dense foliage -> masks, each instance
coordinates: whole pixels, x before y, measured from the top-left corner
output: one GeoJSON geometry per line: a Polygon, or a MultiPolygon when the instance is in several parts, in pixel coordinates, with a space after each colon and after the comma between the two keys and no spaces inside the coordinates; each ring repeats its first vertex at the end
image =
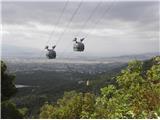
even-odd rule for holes
{"type": "Polygon", "coordinates": [[[50,104],[46,103],[41,109],[40,118],[157,118],[160,114],[160,57],[155,57],[149,61],[150,65],[145,65],[147,64],[136,60],[129,63],[127,68],[121,71],[121,74],[116,77],[116,84],[109,85],[101,89],[101,95],[96,97],[92,94],[88,93],[79,93],[74,91],[65,93],[63,98],[59,99],[56,104],[50,104]]]}
{"type": "Polygon", "coordinates": [[[9,119],[14,118],[14,119],[18,118],[22,118],[23,116],[23,114],[16,108],[15,104],[14,104],[8,100],[14,95],[15,95],[15,94],[17,90],[14,83],[14,77],[15,79],[14,75],[12,75],[7,72],[7,68],[6,64],[2,61],[1,62],[1,118],[9,119]]]}
{"type": "Polygon", "coordinates": [[[20,112],[20,110],[18,110],[15,104],[9,101],[4,101],[6,102],[2,102],[1,105],[1,117],[4,119],[22,119],[23,117],[23,113],[20,112]]]}
{"type": "Polygon", "coordinates": [[[58,100],[56,105],[50,105],[47,103],[41,108],[41,112],[42,111],[40,115],[41,118],[54,118],[63,119],[67,118],[72,119],[77,118],[75,119],[84,118],[89,118],[92,113],[94,112],[95,96],[93,94],[87,93],[78,93],[74,91],[70,91],[72,92],[65,92],[63,98],[58,100]]]}
{"type": "Polygon", "coordinates": [[[7,100],[14,95],[15,95],[16,91],[16,88],[14,82],[15,76],[10,74],[8,74],[7,69],[7,68],[6,64],[2,61],[1,62],[1,100],[3,101],[7,100]]]}
{"type": "Polygon", "coordinates": [[[142,67],[143,63],[139,61],[134,61],[129,63],[128,67],[124,70],[123,69],[121,73],[118,77],[117,75],[117,80],[118,86],[115,86],[111,85],[101,89],[101,96],[97,98],[96,107],[97,105],[97,110],[95,113],[95,117],[98,118],[155,118],[159,116],[160,116],[159,112],[160,106],[160,66],[159,61],[160,63],[160,57],[155,57],[154,59],[153,57],[154,63],[150,69],[145,72],[144,72],[142,67]]]}

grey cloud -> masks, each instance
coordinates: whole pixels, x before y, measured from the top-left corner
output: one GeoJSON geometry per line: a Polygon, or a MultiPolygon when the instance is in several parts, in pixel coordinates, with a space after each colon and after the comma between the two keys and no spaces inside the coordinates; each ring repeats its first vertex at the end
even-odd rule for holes
{"type": "MultiPolygon", "coordinates": [[[[4,23],[19,24],[23,24],[29,21],[35,21],[40,22],[44,24],[51,24],[55,23],[60,14],[61,11],[64,6],[65,2],[3,2],[2,7],[2,19],[4,23]]],[[[69,2],[67,7],[65,10],[62,22],[63,25],[63,22],[69,20],[72,14],[77,7],[79,3],[80,2],[69,2]]],[[[90,4],[82,3],[82,6],[75,17],[79,17],[81,20],[83,16],[84,17],[86,16],[80,14],[88,14],[94,5],[95,6],[96,3],[95,2],[90,4]],[[90,6],[91,8],[91,9],[89,8],[90,6]]],[[[79,21],[81,21],[80,19],[79,21]]]]}
{"type": "MultiPolygon", "coordinates": [[[[114,48],[118,48],[121,49],[121,53],[130,52],[130,53],[137,52],[152,51],[150,52],[159,51],[158,45],[159,37],[157,33],[159,32],[159,12],[158,14],[159,6],[158,1],[148,2],[139,2],[135,1],[129,2],[120,2],[102,2],[97,10],[94,14],[85,28],[87,30],[94,29],[94,26],[97,31],[101,29],[111,29],[111,32],[115,30],[124,32],[126,34],[122,35],[118,34],[119,33],[114,34],[115,36],[110,35],[106,32],[102,33],[107,36],[99,36],[96,34],[89,34],[90,42],[86,41],[88,51],[99,52],[104,52],[108,51],[115,54],[117,52],[114,48]],[[100,18],[104,12],[111,4],[111,9],[100,19],[100,18]],[[102,44],[102,48],[94,50],[94,49],[97,44],[102,44]],[[95,21],[100,20],[99,24],[95,27],[95,21]],[[154,41],[149,40],[154,38],[154,41]],[[104,42],[103,45],[100,41],[104,42]],[[124,44],[126,45],[124,48],[124,44]]],[[[41,40],[41,43],[39,42],[36,47],[41,47],[45,44],[44,40],[47,39],[50,32],[46,30],[42,31],[38,30],[34,24],[30,24],[30,22],[35,23],[33,22],[40,24],[44,26],[54,26],[59,16],[61,11],[64,6],[65,2],[2,2],[2,21],[6,26],[15,24],[15,26],[20,24],[24,26],[24,29],[28,29],[27,34],[31,34],[29,37],[24,35],[26,31],[25,30],[20,32],[17,31],[13,32],[18,34],[12,35],[4,38],[9,42],[11,38],[15,38],[20,41],[22,40],[24,42],[19,42],[19,44],[24,43],[27,45],[27,38],[29,41],[30,46],[34,38],[34,43],[41,40]],[[32,27],[31,31],[29,28],[32,27]]],[[[80,29],[98,3],[99,2],[84,2],[74,18],[70,26],[69,26],[72,31],[64,34],[63,39],[66,38],[62,46],[65,47],[68,42],[73,38],[75,33],[73,33],[75,29],[80,29]]],[[[80,2],[70,2],[64,14],[58,27],[64,28],[70,19],[71,15],[73,14],[79,3],[80,2]]],[[[77,34],[80,36],[84,36],[86,32],[82,31],[84,32],[77,34]]],[[[62,49],[59,46],[58,49],[62,49]]],[[[16,40],[14,40],[16,45],[16,40]]]]}
{"type": "MultiPolygon", "coordinates": [[[[66,2],[3,2],[2,5],[2,19],[4,23],[14,23],[19,24],[24,23],[28,21],[36,21],[41,22],[44,24],[48,23],[51,24],[55,23],[55,22],[59,15],[65,3],[66,2]]],[[[158,5],[157,2],[114,2],[113,8],[105,15],[107,16],[103,16],[105,20],[120,19],[118,20],[127,21],[133,21],[142,20],[147,18],[147,20],[149,19],[153,20],[155,17],[158,9],[158,5]]],[[[87,18],[89,14],[94,8],[98,2],[84,2],[81,7],[76,16],[74,22],[78,24],[79,22],[81,23],[83,19],[87,18]]],[[[79,3],[80,2],[69,2],[67,9],[65,10],[65,14],[62,21],[67,21],[76,8],[79,3]]],[[[96,11],[99,11],[93,16],[92,20],[99,18],[102,12],[108,7],[110,7],[110,4],[112,4],[112,2],[106,2],[101,4],[100,8],[96,11]]]]}
{"type": "Polygon", "coordinates": [[[116,5],[108,15],[108,17],[113,18],[118,18],[122,20],[124,20],[135,21],[140,20],[144,18],[146,19],[146,17],[148,18],[153,17],[153,14],[156,14],[159,6],[158,5],[158,1],[156,2],[152,1],[154,2],[148,1],[149,2],[145,2],[139,1],[141,2],[135,1],[131,1],[133,2],[117,2],[117,4],[116,5]]]}

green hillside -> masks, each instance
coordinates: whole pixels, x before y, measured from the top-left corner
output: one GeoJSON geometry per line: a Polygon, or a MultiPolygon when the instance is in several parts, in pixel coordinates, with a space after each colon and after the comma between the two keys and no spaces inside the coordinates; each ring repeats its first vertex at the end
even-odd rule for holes
{"type": "Polygon", "coordinates": [[[133,61],[128,64],[128,67],[121,71],[119,75],[115,77],[115,83],[108,85],[100,89],[100,95],[97,96],[92,93],[87,92],[81,93],[74,91],[69,92],[65,92],[63,97],[57,100],[57,104],[52,104],[46,103],[41,109],[40,118],[53,118],[62,119],[66,118],[73,119],[78,118],[76,119],[84,118],[88,119],[90,118],[94,119],[97,118],[102,119],[106,119],[113,118],[111,119],[120,118],[126,119],[137,118],[158,118],[160,115],[160,57],[155,57],[150,60],[144,62],[140,61],[133,61]]]}
{"type": "MultiPolygon", "coordinates": [[[[11,82],[11,86],[6,85],[2,84],[2,87],[5,91],[14,88],[15,92],[8,97],[10,98],[5,98],[1,105],[4,106],[2,109],[3,118],[44,118],[55,118],[60,119],[65,118],[72,119],[87,118],[85,119],[93,118],[91,119],[97,118],[101,119],[118,118],[158,118],[160,115],[160,63],[160,57],[158,56],[148,60],[144,61],[140,61],[136,60],[132,61],[127,64],[117,64],[116,66],[108,65],[107,70],[103,73],[97,74],[77,73],[79,72],[69,73],[65,72],[59,73],[54,73],[51,71],[38,71],[28,74],[22,72],[16,72],[16,76],[15,78],[7,72],[4,73],[11,77],[2,78],[2,82],[10,79],[11,81],[18,80],[19,83],[23,84],[32,85],[32,87],[28,87],[20,88],[15,90],[15,82],[11,82]]],[[[5,69],[3,61],[1,64],[1,70],[5,69]]],[[[6,82],[3,83],[7,84],[6,82]]]]}

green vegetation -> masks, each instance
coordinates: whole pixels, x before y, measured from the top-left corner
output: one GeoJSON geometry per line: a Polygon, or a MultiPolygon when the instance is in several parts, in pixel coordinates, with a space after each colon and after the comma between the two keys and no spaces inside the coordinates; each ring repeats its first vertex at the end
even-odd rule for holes
{"type": "MultiPolygon", "coordinates": [[[[109,78],[114,76],[118,73],[119,73],[121,69],[126,68],[124,67],[128,65],[125,63],[111,63],[107,64],[102,64],[84,65],[83,68],[88,69],[85,71],[95,68],[96,68],[95,71],[100,71],[104,70],[104,72],[98,73],[99,72],[95,73],[92,74],[83,72],[83,73],[75,71],[52,71],[40,70],[24,69],[28,72],[22,71],[17,71],[13,73],[16,74],[16,84],[24,85],[28,85],[30,87],[18,88],[18,93],[11,99],[16,105],[19,109],[26,107],[28,108],[28,112],[25,117],[28,118],[39,118],[40,110],[40,108],[44,105],[46,101],[49,103],[56,103],[57,99],[61,98],[66,91],[72,91],[74,90],[78,92],[88,92],[93,93],[97,95],[100,94],[100,88],[108,84],[114,84],[114,80],[109,78]],[[86,80],[90,80],[90,84],[91,83],[89,87],[86,86],[86,80]],[[84,82],[80,84],[78,82],[80,81],[84,81],[84,82]]],[[[23,65],[22,63],[21,67],[30,66],[37,66],[32,63],[31,64],[23,65]]],[[[80,71],[79,67],[77,68],[76,68],[73,63],[74,68],[78,69],[80,71]]],[[[8,63],[9,67],[11,64],[8,63]]],[[[17,66],[17,64],[12,65],[17,66]]],[[[60,66],[61,68],[61,65],[57,65],[60,66]]]]}
{"type": "Polygon", "coordinates": [[[63,98],[59,99],[56,104],[50,104],[46,103],[41,109],[40,118],[157,118],[160,114],[160,57],[155,57],[148,63],[152,63],[149,65],[140,61],[133,61],[129,63],[127,68],[121,71],[121,74],[116,77],[116,84],[109,85],[103,88],[101,88],[101,92],[100,96],[95,96],[89,93],[81,93],[73,91],[64,94],[63,98]]]}
{"type": "Polygon", "coordinates": [[[160,63],[160,57],[156,57],[152,59],[155,61],[153,62],[155,62],[149,70],[147,70],[146,74],[143,74],[142,62],[138,61],[134,61],[129,63],[128,67],[124,70],[123,69],[121,73],[118,77],[117,75],[117,80],[118,86],[111,85],[101,89],[101,96],[97,98],[97,105],[96,103],[97,108],[99,108],[95,113],[95,117],[98,118],[156,118],[158,114],[158,116],[160,116],[159,112],[160,106],[160,66],[159,61],[160,63]],[[156,83],[156,85],[154,81],[158,81],[156,83]]]}
{"type": "Polygon", "coordinates": [[[20,112],[20,110],[18,110],[14,103],[13,103],[9,101],[4,101],[6,102],[2,102],[1,105],[1,116],[2,114],[1,118],[4,119],[22,119],[23,117],[23,113],[20,112]]]}
{"type": "Polygon", "coordinates": [[[1,89],[1,95],[2,93],[1,100],[4,101],[10,99],[14,94],[15,96],[15,94],[17,90],[14,83],[15,76],[7,73],[7,68],[6,64],[2,61],[1,62],[1,79],[2,77],[1,84],[2,88],[1,89]]]}
{"type": "Polygon", "coordinates": [[[41,109],[40,118],[49,118],[66,119],[64,118],[72,119],[77,118],[75,119],[83,118],[87,118],[91,117],[89,115],[93,113],[94,109],[95,99],[93,94],[87,93],[81,94],[83,93],[78,93],[74,91],[70,91],[72,92],[65,92],[63,98],[58,100],[56,105],[49,105],[47,102],[41,109]]]}
{"type": "Polygon", "coordinates": [[[19,110],[16,108],[15,104],[8,100],[13,96],[14,96],[17,91],[17,90],[14,83],[15,76],[10,74],[7,72],[7,68],[6,64],[2,61],[1,62],[1,96],[2,94],[1,99],[1,118],[6,119],[10,119],[23,118],[23,113],[19,110]]]}
{"type": "Polygon", "coordinates": [[[2,85],[1,92],[2,90],[1,112],[2,118],[49,118],[66,119],[64,118],[73,119],[91,119],[100,118],[98,119],[121,118],[125,119],[128,118],[158,118],[160,115],[160,56],[158,56],[146,61],[141,61],[135,60],[130,62],[126,68],[126,64],[113,66],[113,65],[110,66],[105,73],[96,74],[78,73],[72,73],[62,72],[53,74],[52,70],[47,72],[39,71],[28,74],[22,73],[15,74],[18,81],[25,85],[25,79],[31,87],[20,88],[18,93],[15,84],[15,76],[7,72],[7,67],[4,62],[1,61],[1,67],[2,85]],[[79,80],[89,80],[90,82],[88,87],[85,82],[81,84],[78,83],[79,80]]]}

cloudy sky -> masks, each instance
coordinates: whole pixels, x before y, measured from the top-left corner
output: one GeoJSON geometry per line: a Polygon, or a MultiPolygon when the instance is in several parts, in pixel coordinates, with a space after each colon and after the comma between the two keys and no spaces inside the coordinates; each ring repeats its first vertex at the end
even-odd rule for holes
{"type": "MultiPolygon", "coordinates": [[[[41,51],[47,45],[51,46],[55,44],[57,45],[56,49],[57,53],[66,52],[72,52],[73,41],[74,37],[81,38],[86,37],[84,42],[86,47],[84,54],[90,54],[106,56],[111,56],[131,54],[138,54],[152,52],[159,52],[160,43],[159,42],[159,1],[140,1],[142,2],[134,1],[121,1],[117,0],[103,1],[90,1],[90,2],[83,0],[77,2],[69,0],[57,2],[58,1],[47,1],[43,1],[27,2],[2,2],[2,48],[6,48],[9,46],[15,48],[21,48],[22,53],[27,49],[33,49],[41,51]]],[[[10,50],[9,48],[6,50],[10,50]]]]}

